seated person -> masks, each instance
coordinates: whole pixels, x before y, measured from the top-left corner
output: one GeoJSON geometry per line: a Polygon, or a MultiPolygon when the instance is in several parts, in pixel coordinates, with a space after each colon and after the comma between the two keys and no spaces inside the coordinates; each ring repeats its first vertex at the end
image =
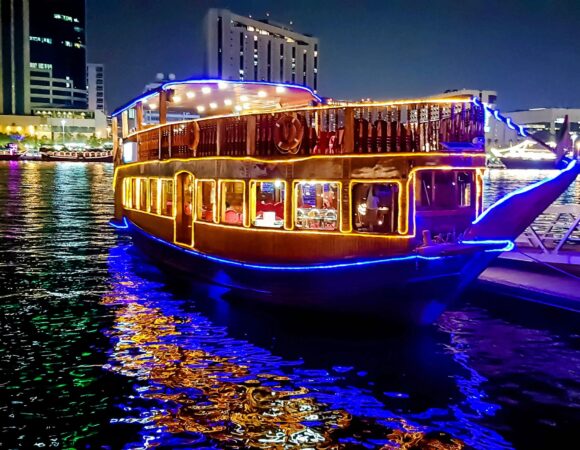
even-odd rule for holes
{"type": "Polygon", "coordinates": [[[242,219],[243,217],[241,205],[230,205],[227,201],[225,205],[226,206],[226,210],[224,214],[224,222],[229,224],[238,225],[242,225],[243,223],[242,219]]]}

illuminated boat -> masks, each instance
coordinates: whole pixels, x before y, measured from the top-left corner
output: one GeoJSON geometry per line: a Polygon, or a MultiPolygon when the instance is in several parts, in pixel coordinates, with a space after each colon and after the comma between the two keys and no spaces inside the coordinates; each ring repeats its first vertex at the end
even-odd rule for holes
{"type": "Polygon", "coordinates": [[[503,149],[497,149],[493,148],[490,150],[493,156],[500,160],[503,165],[508,169],[556,169],[557,158],[555,154],[547,149],[539,145],[531,140],[527,139],[522,142],[511,147],[503,149]]]}
{"type": "Polygon", "coordinates": [[[95,149],[90,149],[85,151],[63,150],[52,150],[41,148],[40,151],[41,159],[45,161],[57,161],[80,162],[113,162],[113,150],[95,149]]]}
{"type": "Polygon", "coordinates": [[[306,87],[279,84],[212,80],[185,80],[165,83],[114,112],[112,126],[115,145],[115,213],[112,225],[130,232],[139,248],[162,264],[231,289],[239,297],[302,308],[381,315],[395,321],[430,323],[477,277],[500,252],[513,248],[512,241],[572,182],[578,171],[575,161],[551,180],[516,194],[482,213],[482,175],[485,168],[484,129],[484,105],[467,97],[384,102],[344,103],[325,102],[306,87]],[[525,213],[506,212],[505,208],[522,202],[528,202],[525,213]]]}
{"type": "Polygon", "coordinates": [[[17,146],[13,144],[8,146],[8,147],[4,149],[0,149],[0,161],[15,161],[20,159],[23,153],[19,151],[17,146]]]}

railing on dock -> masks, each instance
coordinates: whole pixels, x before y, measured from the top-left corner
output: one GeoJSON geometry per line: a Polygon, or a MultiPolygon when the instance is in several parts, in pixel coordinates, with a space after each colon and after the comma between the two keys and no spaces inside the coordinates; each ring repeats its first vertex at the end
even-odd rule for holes
{"type": "Polygon", "coordinates": [[[222,118],[211,118],[160,125],[134,133],[124,140],[137,143],[139,161],[218,156],[240,156],[279,157],[283,155],[318,155],[322,154],[412,152],[455,151],[452,144],[464,144],[458,147],[483,151],[484,115],[482,108],[470,102],[452,103],[427,103],[396,105],[365,105],[312,108],[288,112],[265,113],[222,118]],[[290,116],[296,128],[300,129],[298,144],[290,151],[279,151],[280,143],[276,141],[277,129],[283,116],[290,116]]]}

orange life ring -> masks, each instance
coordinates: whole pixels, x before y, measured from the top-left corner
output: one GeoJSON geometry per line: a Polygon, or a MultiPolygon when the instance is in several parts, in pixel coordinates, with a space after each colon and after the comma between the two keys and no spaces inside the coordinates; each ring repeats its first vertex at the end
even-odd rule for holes
{"type": "Polygon", "coordinates": [[[297,116],[285,114],[281,116],[276,123],[274,129],[274,142],[279,150],[284,153],[296,153],[301,143],[304,133],[304,128],[297,116]]]}

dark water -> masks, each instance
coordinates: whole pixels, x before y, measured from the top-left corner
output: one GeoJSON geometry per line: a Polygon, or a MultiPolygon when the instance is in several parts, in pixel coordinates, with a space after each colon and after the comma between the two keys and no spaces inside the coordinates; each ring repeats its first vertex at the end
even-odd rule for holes
{"type": "MultiPolygon", "coordinates": [[[[419,331],[388,330],[380,323],[362,323],[265,310],[224,300],[225,292],[206,286],[197,286],[162,272],[135,252],[128,237],[117,237],[106,224],[112,213],[111,192],[112,167],[102,165],[31,163],[0,163],[0,448],[331,448],[461,448],[461,442],[472,448],[555,448],[557,443],[568,442],[563,448],[576,448],[580,413],[580,336],[576,321],[565,313],[529,312],[530,306],[501,298],[478,300],[469,296],[462,305],[446,313],[435,326],[419,331]]],[[[512,177],[493,173],[488,198],[520,182],[512,177]]],[[[579,200],[577,185],[566,194],[579,200]]]]}

